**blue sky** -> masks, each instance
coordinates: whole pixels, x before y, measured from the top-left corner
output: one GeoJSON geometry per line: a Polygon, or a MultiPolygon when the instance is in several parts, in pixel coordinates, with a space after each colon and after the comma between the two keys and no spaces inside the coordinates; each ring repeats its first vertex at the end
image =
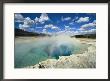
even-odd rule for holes
{"type": "Polygon", "coordinates": [[[34,32],[43,33],[54,34],[52,33],[61,34],[63,33],[68,34],[80,34],[91,33],[95,33],[96,31],[96,14],[94,13],[15,13],[14,16],[14,24],[15,28],[17,28],[21,29],[25,31],[34,32]]]}

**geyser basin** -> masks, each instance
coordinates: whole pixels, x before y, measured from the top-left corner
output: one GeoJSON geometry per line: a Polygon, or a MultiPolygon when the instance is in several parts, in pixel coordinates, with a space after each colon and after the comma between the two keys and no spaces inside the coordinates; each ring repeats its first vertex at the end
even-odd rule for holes
{"type": "Polygon", "coordinates": [[[43,61],[49,58],[53,58],[58,59],[60,55],[61,56],[68,56],[72,54],[75,54],[81,52],[82,49],[86,48],[86,46],[81,44],[79,44],[81,43],[74,38],[70,38],[69,36],[54,36],[52,37],[39,37],[33,38],[35,37],[31,38],[33,37],[16,38],[15,45],[15,68],[30,66],[38,63],[41,61],[43,61]]]}

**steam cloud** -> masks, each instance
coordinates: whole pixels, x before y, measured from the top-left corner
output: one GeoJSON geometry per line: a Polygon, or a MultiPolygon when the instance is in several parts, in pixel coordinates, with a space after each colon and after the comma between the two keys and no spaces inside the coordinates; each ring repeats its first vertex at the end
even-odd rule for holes
{"type": "Polygon", "coordinates": [[[62,35],[60,35],[58,36],[48,37],[44,39],[42,39],[42,42],[40,39],[41,44],[44,44],[44,48],[45,46],[44,50],[48,55],[50,57],[56,57],[58,60],[59,56],[67,56],[72,54],[73,52],[74,54],[75,49],[78,48],[79,48],[80,44],[75,38],[71,38],[71,37],[64,35],[66,36],[62,35]]]}

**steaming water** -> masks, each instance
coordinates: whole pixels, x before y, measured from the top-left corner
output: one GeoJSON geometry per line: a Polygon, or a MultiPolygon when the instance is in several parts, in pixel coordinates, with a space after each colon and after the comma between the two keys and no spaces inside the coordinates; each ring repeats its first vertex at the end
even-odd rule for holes
{"type": "Polygon", "coordinates": [[[87,46],[80,44],[81,43],[74,38],[71,38],[67,36],[54,36],[52,37],[39,37],[33,38],[35,37],[31,38],[33,37],[16,38],[15,41],[15,68],[17,68],[29,66],[34,65],[49,58],[51,58],[58,59],[60,55],[61,56],[67,56],[72,54],[76,54],[82,52],[81,50],[85,49],[86,47],[87,49],[87,46]]]}

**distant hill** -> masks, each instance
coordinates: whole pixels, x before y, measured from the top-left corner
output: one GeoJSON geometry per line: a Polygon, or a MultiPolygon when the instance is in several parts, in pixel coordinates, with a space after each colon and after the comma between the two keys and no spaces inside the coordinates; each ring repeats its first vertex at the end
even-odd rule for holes
{"type": "Polygon", "coordinates": [[[49,36],[47,34],[39,33],[30,32],[19,29],[15,28],[15,36],[49,36]]]}
{"type": "MultiPolygon", "coordinates": [[[[19,29],[15,28],[15,36],[52,36],[47,34],[42,33],[38,33],[30,32],[19,29]]],[[[83,38],[96,38],[96,34],[82,34],[84,35],[78,35],[72,36],[70,37],[83,38]]]]}
{"type": "Polygon", "coordinates": [[[96,38],[96,34],[85,34],[83,35],[75,35],[76,38],[96,38]]]}

